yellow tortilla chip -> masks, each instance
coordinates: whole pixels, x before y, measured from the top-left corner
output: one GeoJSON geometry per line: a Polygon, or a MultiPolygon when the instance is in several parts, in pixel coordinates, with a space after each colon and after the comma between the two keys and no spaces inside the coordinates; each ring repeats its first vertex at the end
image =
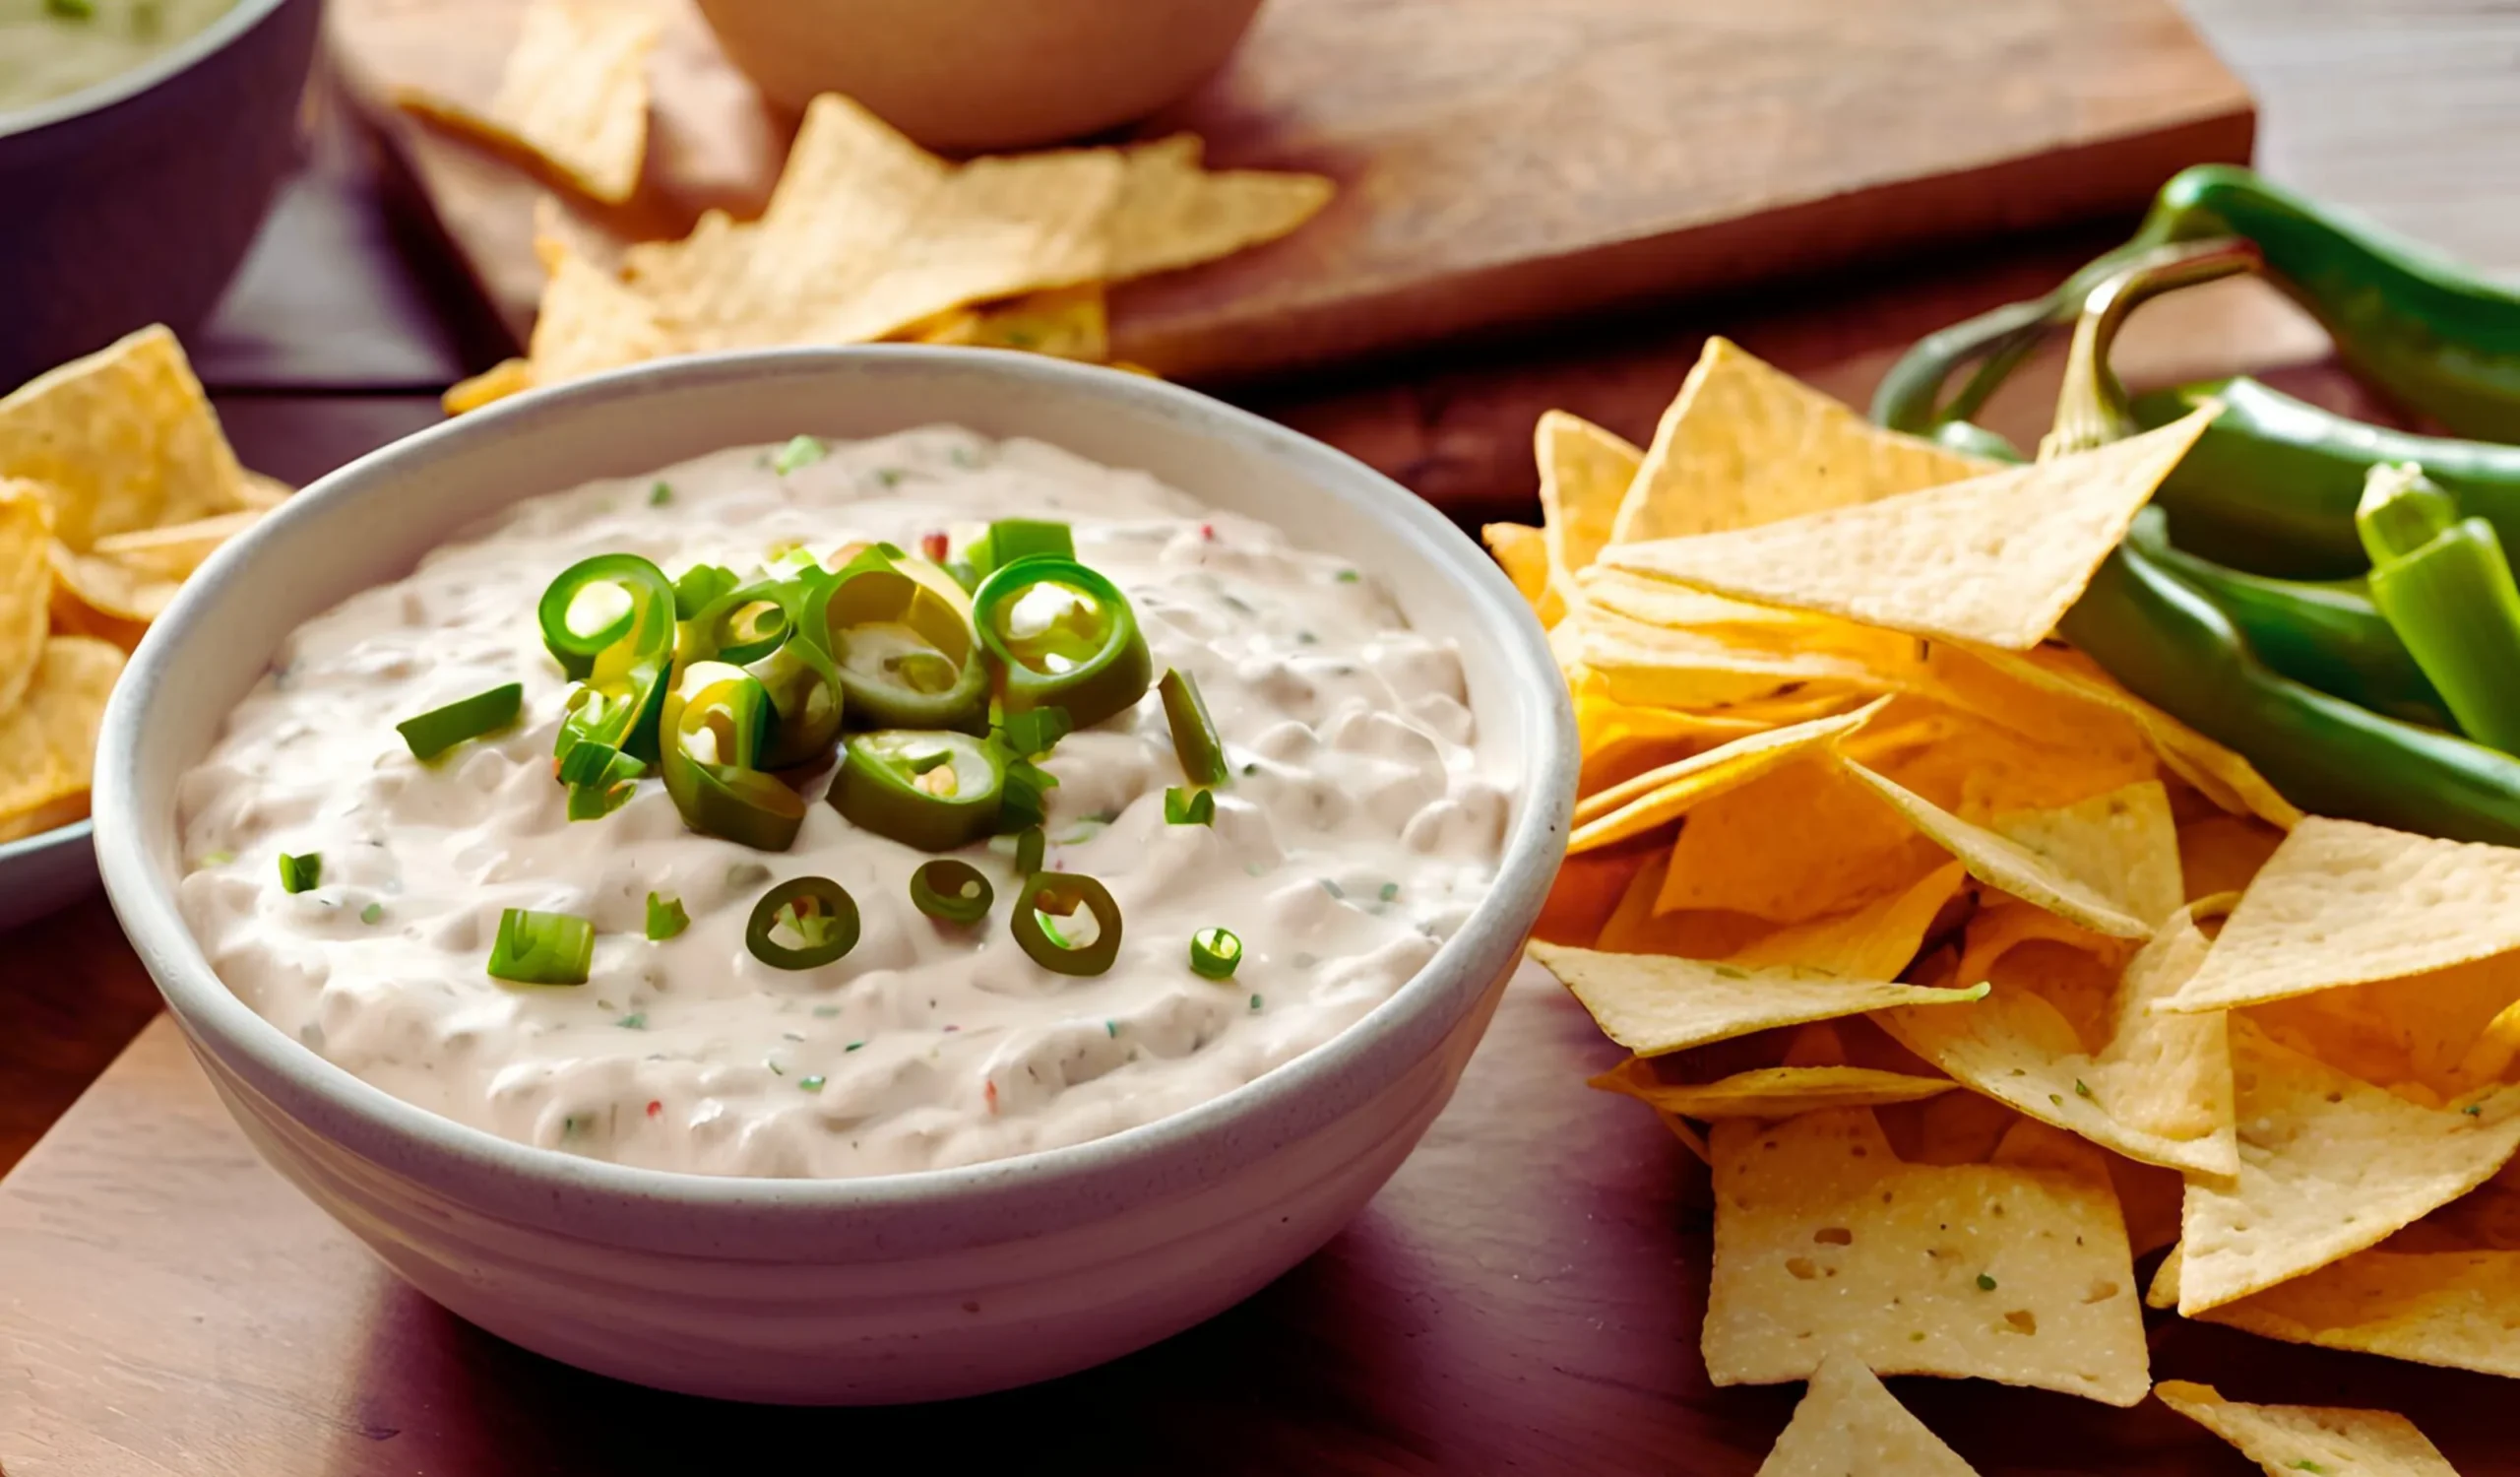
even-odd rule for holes
{"type": "Polygon", "coordinates": [[[1718,1122],[1709,1138],[1714,1163],[1715,1252],[1702,1347],[1715,1384],[1773,1382],[1810,1376],[1828,1354],[1847,1354],[1883,1373],[1973,1377],[2059,1390],[2124,1407],[2148,1390],[2147,1356],[2131,1258],[2105,1162],[2099,1152],[2036,1124],[2017,1126],[1986,1164],[1932,1166],[1901,1162],[1869,1109],[1808,1114],[1778,1124],[1718,1122]]]}
{"type": "Polygon", "coordinates": [[[1653,955],[1619,954],[1535,943],[1530,955],[1574,993],[1608,1037],[1641,1057],[1658,1056],[1773,1027],[1860,1013],[1889,1006],[1966,1003],[1983,998],[1984,990],[1935,990],[1887,982],[1855,980],[1791,968],[1748,969],[1719,962],[1653,955]]]}
{"type": "Polygon", "coordinates": [[[957,310],[931,328],[912,334],[915,342],[1024,351],[1098,364],[1108,357],[1109,348],[1105,295],[1100,284],[1088,284],[1030,294],[977,309],[957,310]]]}
{"type": "Polygon", "coordinates": [[[1847,912],[1899,893],[1943,866],[1948,857],[1898,813],[1886,807],[1826,754],[1807,754],[1768,775],[1698,803],[1679,834],[1655,911],[1706,909],[1739,912],[1788,923],[1847,912]]]}
{"type": "Polygon", "coordinates": [[[49,551],[52,545],[50,508],[41,488],[31,482],[0,479],[0,714],[14,708],[34,676],[48,633],[52,576],[49,551]]]}
{"type": "Polygon", "coordinates": [[[1668,1083],[1656,1076],[1650,1059],[1632,1058],[1619,1066],[1590,1079],[1589,1086],[1633,1096],[1659,1110],[1702,1121],[1732,1118],[1781,1119],[1806,1112],[1887,1105],[1927,1099],[1961,1085],[1952,1080],[1844,1065],[1767,1067],[1734,1073],[1709,1083],[1668,1083]]]}
{"type": "Polygon", "coordinates": [[[1634,848],[1571,858],[1560,867],[1533,933],[1543,941],[1592,946],[1639,870],[1660,859],[1654,852],[1634,848]]]}
{"type": "Polygon", "coordinates": [[[1747,968],[1797,967],[1854,979],[1893,980],[1900,978],[1919,951],[1927,931],[1961,887],[1966,869],[1954,861],[1924,875],[1907,888],[1849,913],[1785,925],[1728,955],[1727,962],[1747,968]]]}
{"type": "Polygon", "coordinates": [[[108,694],[124,664],[123,652],[105,643],[79,636],[56,636],[46,641],[35,673],[17,705],[0,716],[0,841],[12,840],[64,825],[85,815],[95,741],[108,694]]]}
{"type": "MultiPolygon", "coordinates": [[[[529,346],[532,385],[552,384],[679,353],[675,338],[667,331],[654,302],[574,253],[562,253],[554,260],[529,346]]],[[[486,380],[502,372],[496,368],[479,378],[486,380]]]]}
{"type": "Polygon", "coordinates": [[[1723,337],[1712,337],[1663,419],[1614,520],[1611,542],[1622,545],[1741,529],[1830,509],[1852,506],[1983,474],[1996,466],[1918,438],[1880,429],[1847,407],[1777,370],[1723,337]]]}
{"type": "Polygon", "coordinates": [[[2509,1060],[2509,1033],[2520,1026],[2520,954],[2503,954],[2421,975],[2330,989],[2248,1008],[2245,1014],[2277,1041],[2359,1077],[2433,1106],[2501,1080],[2509,1060]]]}
{"type": "Polygon", "coordinates": [[[663,30],[663,13],[640,0],[530,0],[496,94],[481,110],[419,91],[401,90],[393,100],[410,112],[494,146],[531,155],[546,163],[561,180],[595,200],[617,205],[630,198],[639,181],[646,151],[649,104],[648,57],[663,30]]]}
{"type": "Polygon", "coordinates": [[[1858,1472],[1870,1477],[1975,1477],[1975,1470],[1903,1407],[1858,1357],[1835,1352],[1822,1359],[1789,1424],[1758,1470],[1757,1477],[1848,1477],[1858,1472]]]}
{"type": "Polygon", "coordinates": [[[1519,524],[1492,524],[1481,527],[1481,540],[1544,625],[1553,624],[1562,610],[1550,603],[1554,598],[1548,588],[1549,570],[1544,538],[1539,529],[1519,524]]]}
{"type": "Polygon", "coordinates": [[[2138,1259],[2177,1242],[2184,1188],[2180,1173],[2112,1154],[2108,1156],[2111,1180],[2126,1226],[2131,1253],[2138,1259]]]}
{"type": "Polygon", "coordinates": [[[263,515],[263,509],[251,508],[193,521],[108,536],[96,540],[91,551],[96,556],[109,559],[141,578],[178,583],[190,577],[216,548],[251,528],[263,515]]]}
{"type": "Polygon", "coordinates": [[[296,488],[283,480],[247,469],[243,472],[238,500],[243,509],[253,511],[270,511],[294,494],[296,488]]]}
{"type": "Polygon", "coordinates": [[[1967,864],[1970,873],[1988,885],[2051,911],[2082,926],[2112,936],[2142,938],[2150,936],[2152,927],[2054,861],[2040,856],[2018,842],[1963,820],[1883,776],[1851,762],[1841,764],[1847,773],[1873,792],[1916,829],[1967,864]]]}
{"type": "Polygon", "coordinates": [[[2046,639],[2158,486],[2220,409],[2215,405],[2155,430],[2079,455],[1985,474],[1970,480],[1729,532],[1616,545],[1604,551],[1602,562],[1739,599],[1827,613],[1916,634],[2026,651],[2046,639]]]}
{"type": "Polygon", "coordinates": [[[2155,1017],[2148,1004],[2174,990],[2201,961],[2209,944],[2184,915],[2175,915],[2127,966],[2116,995],[2107,1039],[2089,1050],[2074,1025],[2032,980],[1997,978],[1987,997],[1968,1011],[1886,1010],[1876,1022],[1910,1050],[1968,1086],[2035,1118],[2137,1161],[2207,1175],[2230,1176],[2238,1171],[2233,1082],[2223,1017],[2155,1017]]]}
{"type": "Polygon", "coordinates": [[[2134,722],[2167,767],[2228,811],[2252,814],[2286,831],[2301,820],[2302,812],[2275,791],[2244,757],[2198,733],[2128,692],[2084,654],[2060,647],[2043,646],[2026,654],[1973,647],[1967,654],[2003,676],[2071,699],[2110,710],[2134,722]]]}
{"type": "Polygon", "coordinates": [[[1328,177],[1309,173],[1251,170],[1208,171],[1201,165],[1202,141],[1188,134],[1127,148],[1121,184],[1102,228],[1098,276],[1113,282],[1195,265],[1290,234],[1327,206],[1337,189],[1328,177]]]}
{"type": "Polygon", "coordinates": [[[2176,832],[2166,789],[2156,781],[2148,780],[2060,808],[1996,815],[1990,827],[2148,926],[2160,927],[2185,902],[2176,832]]]}
{"type": "Polygon", "coordinates": [[[1896,681],[1865,662],[1821,650],[1784,650],[1764,644],[1738,644],[1707,630],[1651,625],[1591,605],[1572,608],[1553,629],[1551,644],[1562,666],[1580,666],[1599,674],[1612,697],[1637,706],[1688,709],[1739,704],[1819,683],[1850,692],[1873,694],[1888,690],[1896,681]]]}
{"type": "Polygon", "coordinates": [[[2291,1405],[2264,1405],[2228,1401],[2212,1386],[2166,1380],[2154,1391],[2164,1404],[2210,1430],[2276,1477],[2311,1472],[2326,1477],[2459,1477],[2456,1471],[2426,1438],[2405,1417],[2388,1411],[2291,1405]]]}
{"type": "Polygon", "coordinates": [[[51,506],[53,537],[80,553],[103,536],[199,519],[244,507],[243,474],[173,334],[152,325],[98,352],[42,374],[0,401],[0,478],[26,479],[41,486],[51,506]]]}
{"type": "Polygon", "coordinates": [[[2205,966],[2167,1009],[2221,1010],[2362,982],[2416,975],[2520,948],[2520,850],[2422,837],[2353,821],[2313,816],[2295,828],[2248,888],[2227,923],[2205,966]]]}
{"type": "Polygon", "coordinates": [[[2184,1211],[2180,1313],[2191,1316],[2302,1275],[2364,1249],[2484,1183],[2520,1148],[2520,1093],[2479,1104],[2477,1114],[2417,1106],[2276,1043],[2243,1017],[2229,1026],[2240,1173],[2228,1183],[2191,1179],[2184,1211]]]}
{"type": "Polygon", "coordinates": [[[116,561],[99,555],[77,553],[56,540],[50,547],[52,600],[50,608],[54,629],[110,642],[127,652],[134,650],[149,626],[178,592],[178,582],[144,578],[116,561]]]}
{"type": "Polygon", "coordinates": [[[1542,414],[1535,430],[1535,456],[1540,475],[1539,495],[1544,515],[1544,544],[1552,594],[1561,610],[1579,599],[1572,579],[1592,564],[1602,546],[1608,542],[1620,503],[1641,463],[1642,453],[1624,438],[1563,411],[1551,410],[1542,414]]]}
{"type": "MultiPolygon", "coordinates": [[[[2411,1254],[2372,1249],[2202,1314],[2204,1319],[2282,1341],[2375,1354],[2411,1362],[2520,1379],[2520,1341],[2511,1334],[2520,1314],[2520,1251],[2455,1252],[2411,1254]]],[[[2176,1306],[2181,1294],[2183,1252],[2174,1250],[2159,1271],[2146,1300],[2155,1307],[2176,1306]]]]}
{"type": "Polygon", "coordinates": [[[2178,828],[2180,866],[2189,901],[2225,893],[2237,894],[2248,886],[2285,838],[2285,833],[2251,816],[2217,813],[2183,823],[2178,828]]]}
{"type": "Polygon", "coordinates": [[[1671,856],[1666,851],[1652,854],[1649,861],[1636,872],[1608,918],[1604,922],[1594,947],[1607,953],[1662,954],[1700,959],[1722,959],[1765,934],[1774,925],[1746,914],[1708,911],[1656,914],[1655,903],[1665,885],[1671,856]]]}
{"type": "Polygon", "coordinates": [[[1699,801],[1746,783],[1810,750],[1858,729],[1878,711],[1878,704],[1860,710],[1748,736],[1630,779],[1580,802],[1574,813],[1575,828],[1568,841],[1569,855],[1579,854],[1655,829],[1683,814],[1699,801]]]}
{"type": "Polygon", "coordinates": [[[461,415],[536,387],[536,373],[533,363],[525,358],[509,358],[478,374],[458,382],[441,396],[442,409],[450,417],[461,415]]]}

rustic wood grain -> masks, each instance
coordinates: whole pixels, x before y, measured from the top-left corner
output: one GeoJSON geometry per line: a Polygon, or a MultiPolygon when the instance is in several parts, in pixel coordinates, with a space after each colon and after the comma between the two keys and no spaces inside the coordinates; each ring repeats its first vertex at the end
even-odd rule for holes
{"type": "MultiPolygon", "coordinates": [[[[1713,1389],[1696,1352],[1710,1254],[1706,1175],[1640,1107],[1582,1085],[1618,1055],[1554,984],[1527,976],[1508,995],[1452,1106],[1383,1194],[1328,1249],[1240,1308],[1166,1344],[1095,1373],[993,1398],[881,1412],[763,1410],[662,1395],[577,1373],[496,1342],[411,1294],[255,1160],[163,1019],[0,1190],[0,1460],[15,1477],[368,1477],[740,1471],[784,1451],[837,1469],[885,1451],[920,1451],[956,1470],[1267,1473],[1568,1472],[1747,1477],[1788,1416],[1798,1387],[1713,1389]]],[[[2470,1477],[2520,1474],[2497,1381],[2280,1345],[2155,1314],[2155,1375],[2215,1380],[2233,1397],[2376,1405],[2406,1411],[2470,1477]]],[[[2244,1470],[2211,1435],[2156,1406],[2127,1411],[2044,1392],[1913,1378],[1893,1382],[1900,1397],[1988,1477],[2069,1472],[2203,1477],[2244,1470]]]]}
{"type": "MultiPolygon", "coordinates": [[[[1210,381],[1333,363],[1494,327],[1811,274],[1920,246],[2130,209],[2178,164],[2247,157],[2253,118],[2247,95],[2166,0],[1913,1],[1896,6],[1799,0],[1730,6],[1620,0],[1273,0],[1231,64],[1200,92],[1144,127],[1198,132],[1216,162],[1316,168],[1341,180],[1341,198],[1295,236],[1229,260],[1122,288],[1113,300],[1114,353],[1174,377],[1210,381]]],[[[337,0],[329,28],[333,53],[512,326],[529,323],[541,277],[530,248],[536,182],[515,166],[393,110],[398,88],[477,100],[492,91],[521,0],[337,0]]],[[[774,177],[785,130],[723,59],[693,11],[679,3],[655,77],[654,148],[640,193],[623,209],[585,215],[594,227],[627,239],[680,233],[706,205],[756,212],[774,177]]]]}

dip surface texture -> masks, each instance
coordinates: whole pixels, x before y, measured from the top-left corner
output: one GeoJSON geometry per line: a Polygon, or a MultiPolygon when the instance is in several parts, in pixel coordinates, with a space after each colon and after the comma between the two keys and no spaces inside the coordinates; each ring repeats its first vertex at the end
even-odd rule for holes
{"type": "Polygon", "coordinates": [[[93,87],[137,66],[199,32],[233,6],[235,0],[0,0],[0,114],[93,87]]]}
{"type": "Polygon", "coordinates": [[[536,498],[299,628],[180,790],[184,914],[219,976],[251,1007],[328,1059],[398,1097],[495,1134],[621,1163],[715,1174],[846,1178],[961,1165],[1090,1140],[1213,1099],[1335,1036],[1396,992],[1465,919],[1494,879],[1510,803],[1509,780],[1481,760],[1453,643],[1409,629],[1370,573],[1371,556],[1300,551],[1271,526],[1201,507],[1142,474],[1102,468],[1046,445],[934,427],[850,444],[781,476],[764,447],[734,448],[653,474],[536,498]],[[968,535],[1000,516],[1069,521],[1079,557],[1128,595],[1155,660],[1197,677],[1231,761],[1211,825],[1166,823],[1164,792],[1184,782],[1159,696],[1061,740],[1047,759],[1047,867],[1101,878],[1125,919],[1119,962],[1100,977],[1068,978],[1038,966],[1010,938],[1012,837],[961,850],[997,887],[996,907],[975,930],[935,923],[912,906],[909,877],[929,855],[851,825],[822,800],[829,771],[802,782],[809,813],[791,851],[773,854],[691,832],[653,773],[622,809],[572,823],[551,755],[569,683],[538,638],[534,604],[556,573],[594,553],[640,553],[673,575],[700,561],[749,568],[799,543],[822,556],[847,544],[968,535]],[[806,874],[832,877],[855,896],[864,934],[845,959],[792,973],[756,960],[743,941],[748,912],[774,882],[806,874]],[[484,965],[503,908],[576,913],[598,930],[587,984],[522,987],[489,978],[484,965]],[[420,764],[394,731],[398,720],[512,680],[526,689],[520,724],[420,764]],[[1188,967],[1192,934],[1229,928],[1247,950],[1232,979],[1212,983],[1188,967]],[[643,936],[650,892],[680,898],[690,928],[662,943],[643,936]],[[321,885],[292,895],[279,884],[279,855],[320,853],[321,885]]]}

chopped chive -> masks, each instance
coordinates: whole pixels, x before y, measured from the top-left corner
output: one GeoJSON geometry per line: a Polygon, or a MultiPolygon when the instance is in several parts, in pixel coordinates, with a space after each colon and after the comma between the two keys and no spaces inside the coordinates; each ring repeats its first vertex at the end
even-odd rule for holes
{"type": "Polygon", "coordinates": [[[1242,768],[1241,772],[1244,777],[1250,777],[1256,775],[1259,771],[1260,765],[1254,761],[1245,764],[1242,768]]]}
{"type": "Polygon", "coordinates": [[[1248,1007],[1251,1012],[1259,1012],[1263,1007],[1263,995],[1254,993],[1249,998],[1248,1007]]]}
{"type": "Polygon", "coordinates": [[[1016,869],[1019,876],[1028,877],[1041,869],[1045,856],[1046,840],[1040,827],[1036,825],[1027,828],[1018,835],[1016,856],[1017,860],[1016,869]]]}
{"type": "Polygon", "coordinates": [[[1221,981],[1230,978],[1237,969],[1244,950],[1240,938],[1228,930],[1212,926],[1193,934],[1189,948],[1189,960],[1192,971],[1204,979],[1221,981]]]}
{"type": "Polygon", "coordinates": [[[812,1074],[800,1078],[797,1085],[800,1090],[812,1093],[819,1093],[826,1084],[826,1077],[821,1074],[812,1074]]]}
{"type": "Polygon", "coordinates": [[[1352,569],[1342,569],[1334,576],[1337,582],[1345,584],[1351,584],[1358,582],[1361,577],[1358,571],[1352,569]]]}
{"type": "Polygon", "coordinates": [[[395,725],[415,759],[430,761],[462,741],[485,736],[515,723],[522,709],[522,683],[506,683],[422,713],[395,725]]]}
{"type": "Polygon", "coordinates": [[[1396,900],[1401,890],[1400,885],[1394,881],[1384,883],[1378,891],[1378,896],[1380,900],[1387,903],[1396,900]]]}
{"type": "Polygon", "coordinates": [[[1340,884],[1333,879],[1325,877],[1319,879],[1320,886],[1334,899],[1345,900],[1346,894],[1340,884]]]}
{"type": "Polygon", "coordinates": [[[865,1044],[864,1040],[849,1042],[844,1049],[845,1053],[853,1053],[859,1051],[865,1044]]]}
{"type": "Polygon", "coordinates": [[[1213,826],[1215,811],[1215,800],[1212,792],[1204,789],[1191,790],[1180,787],[1170,787],[1166,790],[1164,805],[1166,823],[1170,825],[1190,825],[1213,826]]]}
{"type": "Polygon", "coordinates": [[[1114,1039],[1118,1035],[1116,1021],[1105,1019],[1106,1036],[1114,1039]]]}
{"type": "Polygon", "coordinates": [[[306,892],[319,886],[322,869],[322,859],[319,852],[299,855],[282,854],[279,858],[279,869],[284,892],[291,894],[306,892]]]}
{"type": "Polygon", "coordinates": [[[570,914],[512,909],[503,910],[486,969],[490,976],[515,983],[546,985],[579,985],[587,982],[596,933],[592,920],[570,914]]]}
{"type": "Polygon", "coordinates": [[[2288,1464],[2291,1469],[2312,1473],[2315,1477],[2329,1473],[2330,1469],[2322,1463],[2309,1458],[2300,1458],[2288,1464]]]}
{"type": "Polygon", "coordinates": [[[2460,1111],[2467,1116],[2474,1117],[2481,1117],[2483,1107],[2482,1103],[2468,1105],[2460,1111]]]}
{"type": "Polygon", "coordinates": [[[652,941],[661,941],[674,937],[686,930],[689,924],[687,911],[678,896],[667,896],[652,891],[646,897],[646,937],[652,941]]]}
{"type": "Polygon", "coordinates": [[[1981,1273],[1976,1278],[1977,1285],[1981,1291],[1994,1291],[1998,1285],[1995,1279],[1988,1274],[1981,1273]]]}
{"type": "Polygon", "coordinates": [[[385,911],[381,902],[372,901],[361,910],[359,917],[363,924],[374,926],[382,920],[385,911]]]}
{"type": "Polygon", "coordinates": [[[776,1060],[766,1059],[765,1063],[775,1075],[784,1076],[784,1070],[776,1060]]]}
{"type": "Polygon", "coordinates": [[[1186,778],[1198,785],[1224,784],[1230,773],[1223,743],[1193,675],[1178,669],[1168,669],[1158,685],[1176,755],[1186,778]]]}
{"type": "Polygon", "coordinates": [[[1739,980],[1748,978],[1748,972],[1737,967],[1724,964],[1716,964],[1711,967],[1715,974],[1723,978],[1739,980]]]}
{"type": "Polygon", "coordinates": [[[873,474],[880,486],[890,488],[898,484],[907,475],[903,470],[894,468],[880,468],[873,474]]]}
{"type": "Polygon", "coordinates": [[[2078,1096],[2089,1098],[2093,1097],[2092,1089],[2080,1079],[2076,1079],[2073,1084],[2073,1089],[2078,1096]]]}
{"type": "Polygon", "coordinates": [[[2050,1106],[2061,1107],[2063,1097],[2059,1094],[2051,1093],[2048,1095],[2050,1106]]]}
{"type": "Polygon", "coordinates": [[[1920,1343],[1925,1341],[1927,1335],[1922,1330],[1913,1331],[1910,1335],[1910,1341],[1920,1343]]]}
{"type": "Polygon", "coordinates": [[[231,850],[220,849],[209,853],[200,858],[197,865],[203,868],[227,865],[235,860],[235,855],[231,850]]]}
{"type": "Polygon", "coordinates": [[[812,1014],[817,1018],[836,1018],[841,1012],[840,1007],[836,1005],[820,1005],[813,1008],[812,1014]]]}
{"type": "Polygon", "coordinates": [[[1019,756],[1030,759],[1045,754],[1074,729],[1066,707],[1049,705],[1007,717],[998,727],[1007,747],[1019,756]]]}
{"type": "Polygon", "coordinates": [[[775,472],[783,477],[796,469],[822,460],[828,451],[821,441],[810,435],[800,434],[793,437],[771,456],[769,465],[775,472]]]}
{"type": "Polygon", "coordinates": [[[645,1012],[632,1012],[621,1017],[614,1022],[617,1027],[633,1030],[645,1030],[648,1024],[645,1012]]]}
{"type": "Polygon", "coordinates": [[[56,18],[84,21],[94,19],[95,13],[94,0],[46,0],[46,11],[56,18]]]}
{"type": "Polygon", "coordinates": [[[673,487],[667,482],[660,479],[653,483],[649,493],[648,501],[651,506],[662,506],[671,502],[674,496],[673,487]]]}

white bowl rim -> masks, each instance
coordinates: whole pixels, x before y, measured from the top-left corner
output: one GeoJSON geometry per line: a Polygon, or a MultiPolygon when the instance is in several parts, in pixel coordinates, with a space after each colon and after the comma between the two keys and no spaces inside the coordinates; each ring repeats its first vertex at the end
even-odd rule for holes
{"type": "Polygon", "coordinates": [[[365,1139],[416,1147],[440,1170],[465,1169],[545,1193],[808,1217],[929,1206],[941,1200],[1061,1188],[1176,1155],[1197,1155],[1216,1132],[1326,1084],[1428,1016],[1441,1013],[1446,1030],[1519,955],[1524,926],[1504,921],[1524,901],[1535,915],[1561,862],[1574,803],[1577,742],[1571,704],[1542,629],[1501,570],[1434,506],[1349,455],[1254,414],[1160,379],[1035,354],[980,349],[881,345],[730,352],[649,362],[520,395],[420,431],[360,458],[310,484],[203,565],[152,628],[114,689],[99,738],[94,803],[96,851],[106,890],[128,937],[187,1033],[210,1037],[193,1045],[241,1060],[351,1118],[365,1139]],[[453,1121],[392,1095],[328,1060],[252,1010],[213,972],[145,850],[133,794],[144,707],[174,662],[197,610],[241,594],[252,549],[267,536],[380,478],[399,479],[393,468],[518,433],[519,423],[620,398],[669,397],[682,387],[813,370],[855,360],[960,362],[988,373],[1046,381],[1074,393],[1132,401],[1218,437],[1232,435],[1292,456],[1330,477],[1322,485],[1392,527],[1443,575],[1461,582],[1485,619],[1479,638],[1495,640],[1508,688],[1539,699],[1517,703],[1525,769],[1494,884],[1468,921],[1393,995],[1321,1047],[1201,1105],[1092,1140],[970,1165],[882,1176],[829,1179],[722,1176],[628,1166],[521,1142],[453,1121]],[[1494,971],[1472,968],[1488,951],[1500,956],[1494,971]]]}
{"type": "Polygon", "coordinates": [[[0,109],[0,144],[16,135],[30,134],[92,112],[99,112],[153,89],[225,47],[290,0],[235,0],[231,6],[201,31],[133,67],[68,94],[14,109],[0,109]]]}

